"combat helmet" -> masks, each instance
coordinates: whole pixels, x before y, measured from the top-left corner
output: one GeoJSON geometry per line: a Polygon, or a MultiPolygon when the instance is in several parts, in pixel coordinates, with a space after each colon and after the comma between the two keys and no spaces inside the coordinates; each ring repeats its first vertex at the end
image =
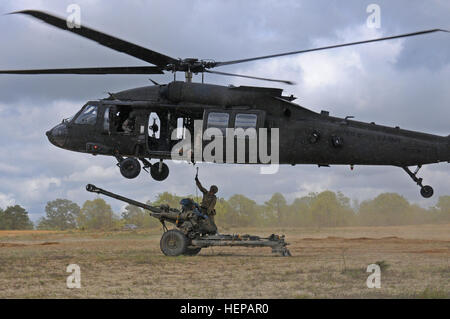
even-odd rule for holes
{"type": "Polygon", "coordinates": [[[218,187],[216,185],[212,185],[210,188],[210,192],[213,192],[211,193],[216,194],[218,191],[218,187]]]}

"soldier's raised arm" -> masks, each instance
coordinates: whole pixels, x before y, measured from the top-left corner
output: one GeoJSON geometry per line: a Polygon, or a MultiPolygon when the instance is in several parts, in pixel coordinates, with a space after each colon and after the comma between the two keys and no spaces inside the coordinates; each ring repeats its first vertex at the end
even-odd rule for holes
{"type": "Polygon", "coordinates": [[[196,184],[200,191],[204,194],[208,193],[208,189],[207,191],[201,184],[197,176],[195,178],[196,184]]]}

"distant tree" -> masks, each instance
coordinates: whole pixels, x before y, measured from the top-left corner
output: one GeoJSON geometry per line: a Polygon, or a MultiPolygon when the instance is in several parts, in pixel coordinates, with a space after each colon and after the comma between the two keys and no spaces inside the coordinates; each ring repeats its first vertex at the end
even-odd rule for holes
{"type": "Polygon", "coordinates": [[[144,213],[142,209],[136,206],[132,205],[128,205],[125,207],[125,211],[122,212],[121,217],[127,222],[125,223],[133,224],[137,226],[142,227],[143,225],[144,213]]]}
{"type": "Polygon", "coordinates": [[[4,211],[1,207],[0,210],[0,230],[4,230],[8,229],[9,225],[9,221],[7,220],[5,214],[4,216],[4,211]]]}
{"type": "MultiPolygon", "coordinates": [[[[160,224],[158,220],[150,216],[149,212],[136,206],[132,205],[127,205],[121,215],[122,219],[127,224],[132,224],[137,226],[140,228],[149,228],[158,226],[160,224]]],[[[152,205],[153,203],[147,202],[148,205],[152,205]]]]}
{"type": "Polygon", "coordinates": [[[274,218],[279,226],[284,225],[286,221],[288,209],[286,200],[282,194],[280,193],[276,193],[274,194],[273,194],[270,200],[265,202],[265,204],[267,211],[269,215],[267,216],[270,218],[274,218]]]}
{"type": "Polygon", "coordinates": [[[313,226],[313,220],[311,212],[311,205],[314,200],[318,194],[316,193],[311,193],[306,196],[300,198],[296,198],[293,202],[289,207],[289,211],[291,212],[289,221],[291,225],[296,226],[313,226]]]}
{"type": "Polygon", "coordinates": [[[228,204],[230,209],[228,213],[229,223],[234,226],[247,226],[254,225],[258,223],[257,205],[256,202],[250,199],[243,195],[234,195],[228,199],[228,204]]]}
{"type": "Polygon", "coordinates": [[[90,229],[110,229],[114,228],[115,224],[115,220],[113,212],[110,205],[108,205],[102,198],[98,198],[94,200],[88,200],[84,203],[79,215],[77,221],[79,228],[90,229]]]}
{"type": "Polygon", "coordinates": [[[360,206],[358,216],[359,220],[362,225],[373,226],[399,225],[412,223],[414,217],[409,203],[405,198],[398,194],[394,193],[384,193],[379,195],[374,199],[362,202],[360,206]]]}
{"type": "MultiPolygon", "coordinates": [[[[161,224],[159,220],[151,216],[148,211],[144,210],[142,210],[144,215],[143,227],[146,228],[153,228],[161,226],[161,224]]],[[[155,205],[149,201],[147,201],[146,204],[149,205],[155,205]]],[[[176,208],[178,208],[177,206],[176,208]]]]}
{"type": "Polygon", "coordinates": [[[440,222],[450,222],[450,196],[440,196],[437,203],[436,208],[438,210],[438,214],[439,214],[438,218],[440,222]]]}
{"type": "MultiPolygon", "coordinates": [[[[345,196],[342,192],[338,191],[337,194],[337,199],[339,207],[340,208],[336,211],[337,215],[336,217],[335,224],[337,226],[348,226],[356,224],[356,215],[355,211],[352,207],[352,203],[351,199],[345,196]]],[[[354,201],[353,204],[357,207],[358,207],[358,203],[354,201]]]]}
{"type": "Polygon", "coordinates": [[[29,218],[28,213],[25,209],[18,205],[13,206],[9,206],[4,210],[0,210],[0,230],[22,230],[33,229],[33,224],[29,218]]]}
{"type": "Polygon", "coordinates": [[[337,194],[331,191],[324,191],[316,196],[311,202],[310,211],[314,226],[321,227],[334,227],[352,225],[354,218],[354,213],[350,206],[350,200],[341,193],[337,194]]]}
{"type": "Polygon", "coordinates": [[[338,208],[336,194],[330,191],[326,191],[321,193],[315,198],[311,204],[311,213],[313,221],[314,226],[321,227],[334,225],[335,224],[332,219],[333,212],[338,208]]]}
{"type": "Polygon", "coordinates": [[[153,203],[153,205],[158,206],[162,204],[166,204],[170,206],[172,208],[179,208],[181,199],[185,198],[190,196],[186,196],[184,197],[175,195],[168,192],[159,193],[156,199],[153,203]]]}
{"type": "Polygon", "coordinates": [[[436,217],[437,213],[435,208],[426,209],[416,204],[410,204],[411,223],[415,224],[419,224],[432,223],[436,221],[436,217]]]}
{"type": "MultiPolygon", "coordinates": [[[[362,202],[353,201],[340,192],[325,191],[320,193],[311,193],[306,196],[296,199],[289,205],[282,193],[276,193],[262,205],[243,195],[236,194],[227,199],[221,198],[217,199],[215,221],[219,228],[229,226],[235,227],[258,226],[295,226],[334,227],[354,225],[396,225],[416,223],[445,222],[450,222],[450,196],[441,196],[436,206],[426,209],[418,205],[412,205],[404,198],[398,194],[390,193],[382,194],[373,199],[362,202]]],[[[126,224],[133,224],[141,228],[157,227],[161,224],[158,220],[150,216],[148,212],[138,207],[127,205],[121,213],[121,219],[116,219],[109,205],[101,199],[92,201],[86,201],[83,206],[77,219],[78,226],[90,229],[122,228],[126,224]]],[[[172,208],[180,208],[180,200],[184,198],[191,198],[199,202],[202,198],[196,198],[192,195],[180,196],[167,192],[158,194],[154,202],[147,201],[148,205],[158,206],[162,204],[167,204],[172,208]]],[[[41,220],[39,227],[46,224],[49,216],[41,220]]],[[[0,209],[0,226],[3,217],[4,213],[0,209]]]]}
{"type": "Polygon", "coordinates": [[[77,219],[80,213],[80,207],[75,203],[69,200],[65,199],[56,199],[56,200],[48,202],[45,209],[46,217],[40,219],[38,226],[38,229],[49,229],[62,230],[73,229],[77,227],[77,219]]]}
{"type": "Polygon", "coordinates": [[[225,226],[233,226],[233,219],[236,217],[232,215],[234,214],[234,213],[228,201],[223,198],[218,198],[215,209],[216,211],[215,222],[216,224],[219,228],[225,226]]]}

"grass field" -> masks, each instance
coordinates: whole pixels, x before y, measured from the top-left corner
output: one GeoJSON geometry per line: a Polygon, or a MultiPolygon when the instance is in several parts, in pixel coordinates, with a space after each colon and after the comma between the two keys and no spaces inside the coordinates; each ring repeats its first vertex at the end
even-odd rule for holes
{"type": "Polygon", "coordinates": [[[0,298],[450,298],[450,224],[392,227],[366,227],[318,229],[236,229],[222,230],[223,233],[247,233],[266,236],[273,232],[286,235],[292,257],[274,257],[269,248],[216,247],[202,250],[198,256],[165,257],[159,250],[160,230],[100,233],[86,232],[8,231],[0,231],[0,298]],[[383,265],[381,275],[381,289],[367,289],[366,280],[369,275],[366,271],[368,265],[379,262],[383,265]],[[66,267],[70,264],[78,264],[81,269],[81,289],[66,288],[66,267]]]}

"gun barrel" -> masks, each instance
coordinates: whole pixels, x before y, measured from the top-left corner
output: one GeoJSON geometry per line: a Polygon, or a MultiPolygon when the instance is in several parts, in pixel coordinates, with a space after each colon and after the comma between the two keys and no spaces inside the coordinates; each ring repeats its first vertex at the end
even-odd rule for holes
{"type": "Polygon", "coordinates": [[[101,194],[105,195],[130,204],[147,210],[151,212],[153,217],[155,217],[159,218],[162,212],[160,208],[152,206],[133,200],[105,190],[99,188],[92,184],[88,184],[87,186],[86,184],[86,190],[90,192],[101,194]]]}

